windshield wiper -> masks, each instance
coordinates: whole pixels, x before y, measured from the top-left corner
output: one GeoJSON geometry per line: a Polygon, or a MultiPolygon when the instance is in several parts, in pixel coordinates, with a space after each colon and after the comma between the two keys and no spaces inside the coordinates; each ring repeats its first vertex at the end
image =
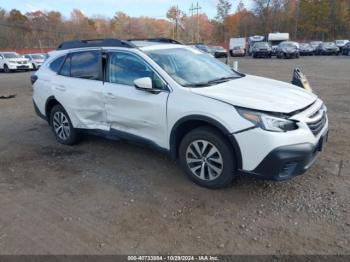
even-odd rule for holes
{"type": "Polygon", "coordinates": [[[205,87],[220,83],[227,82],[227,81],[239,78],[240,77],[229,76],[231,77],[224,77],[216,79],[211,80],[207,82],[202,83],[198,83],[182,85],[185,87],[205,87]]]}
{"type": "Polygon", "coordinates": [[[232,80],[238,78],[238,77],[231,76],[229,77],[224,77],[208,81],[208,84],[214,84],[226,82],[230,80],[232,80]]]}

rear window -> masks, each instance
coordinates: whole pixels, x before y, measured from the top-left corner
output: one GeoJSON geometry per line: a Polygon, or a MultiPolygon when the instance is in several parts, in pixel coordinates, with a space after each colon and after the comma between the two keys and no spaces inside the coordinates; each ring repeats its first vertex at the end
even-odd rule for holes
{"type": "Polygon", "coordinates": [[[62,56],[56,59],[52,62],[50,63],[49,68],[53,71],[57,73],[59,70],[64,60],[65,56],[62,56]]]}
{"type": "Polygon", "coordinates": [[[89,51],[87,52],[83,52],[75,53],[71,55],[71,67],[70,69],[71,77],[81,78],[95,80],[99,80],[100,70],[100,56],[98,51],[89,51]]]}

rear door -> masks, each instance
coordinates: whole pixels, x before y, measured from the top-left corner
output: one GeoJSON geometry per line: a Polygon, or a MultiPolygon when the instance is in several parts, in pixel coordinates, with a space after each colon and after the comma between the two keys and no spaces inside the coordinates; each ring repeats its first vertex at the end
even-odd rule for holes
{"type": "Polygon", "coordinates": [[[119,51],[121,52],[110,52],[106,73],[106,82],[103,90],[106,103],[107,120],[113,130],[119,131],[119,135],[132,135],[134,139],[139,139],[153,143],[164,148],[168,148],[167,137],[167,100],[169,93],[166,83],[152,67],[140,57],[135,54],[119,51]],[[142,77],[151,77],[153,84],[153,88],[161,91],[154,93],[137,89],[134,85],[134,80],[142,77]]]}
{"type": "Polygon", "coordinates": [[[68,54],[58,74],[53,79],[51,84],[55,98],[62,104],[68,113],[73,123],[74,127],[88,129],[97,129],[108,130],[103,93],[102,92],[103,83],[102,78],[102,67],[101,54],[100,50],[90,50],[88,51],[81,51],[68,54]]]}

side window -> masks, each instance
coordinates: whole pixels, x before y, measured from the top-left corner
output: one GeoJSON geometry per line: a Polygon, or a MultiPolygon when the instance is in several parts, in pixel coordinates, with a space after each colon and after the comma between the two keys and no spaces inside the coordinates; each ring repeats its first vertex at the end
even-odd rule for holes
{"type": "Polygon", "coordinates": [[[107,75],[109,82],[114,83],[125,85],[134,86],[134,80],[145,77],[151,77],[153,84],[153,88],[158,89],[166,89],[166,85],[164,83],[153,70],[142,60],[134,55],[129,54],[125,53],[110,53],[107,75]]]}
{"type": "Polygon", "coordinates": [[[59,70],[64,60],[65,56],[62,56],[56,59],[52,62],[50,63],[49,68],[53,71],[57,73],[59,70]]]}
{"type": "Polygon", "coordinates": [[[83,52],[73,53],[71,56],[71,67],[70,69],[71,77],[88,79],[95,80],[99,80],[100,72],[100,52],[96,51],[85,51],[87,52],[83,52]]]}
{"type": "Polygon", "coordinates": [[[65,61],[59,73],[60,75],[65,76],[70,76],[71,62],[71,58],[72,57],[68,56],[65,61]]]}

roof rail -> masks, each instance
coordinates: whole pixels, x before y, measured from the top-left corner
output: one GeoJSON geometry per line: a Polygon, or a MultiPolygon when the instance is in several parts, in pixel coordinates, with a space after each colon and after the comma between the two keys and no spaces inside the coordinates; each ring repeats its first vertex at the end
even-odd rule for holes
{"type": "Polygon", "coordinates": [[[128,39],[128,41],[139,41],[154,42],[163,43],[176,44],[183,45],[183,43],[179,41],[169,38],[163,38],[159,37],[161,38],[151,38],[141,39],[143,38],[139,39],[128,39]]]}
{"type": "Polygon", "coordinates": [[[137,47],[133,44],[127,41],[116,39],[111,38],[109,39],[99,39],[81,40],[77,40],[67,41],[60,44],[57,48],[57,50],[62,50],[79,48],[92,47],[122,47],[131,48],[135,48],[137,47]]]}

